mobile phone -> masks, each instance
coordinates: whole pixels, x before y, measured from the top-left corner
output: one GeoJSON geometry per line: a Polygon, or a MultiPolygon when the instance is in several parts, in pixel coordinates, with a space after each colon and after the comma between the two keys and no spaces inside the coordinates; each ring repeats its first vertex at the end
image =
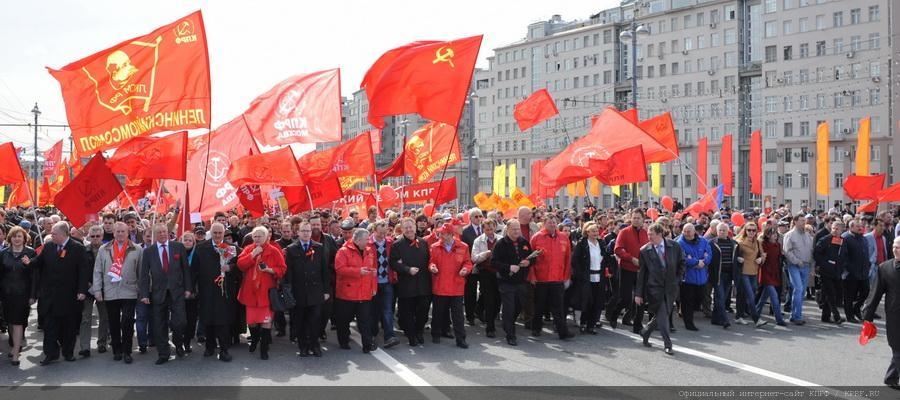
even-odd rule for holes
{"type": "Polygon", "coordinates": [[[258,266],[260,270],[265,270],[267,267],[266,263],[262,262],[258,265],[258,266]]]}

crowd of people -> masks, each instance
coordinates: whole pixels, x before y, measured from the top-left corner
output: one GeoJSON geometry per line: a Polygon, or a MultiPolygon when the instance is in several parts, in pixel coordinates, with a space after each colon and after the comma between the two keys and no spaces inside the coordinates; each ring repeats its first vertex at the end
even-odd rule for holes
{"type": "Polygon", "coordinates": [[[566,322],[571,314],[580,335],[596,335],[604,323],[617,330],[622,324],[643,337],[643,344],[651,348],[650,335],[659,330],[665,354],[674,355],[669,333],[676,330],[675,318],[688,331],[706,330],[697,314],[709,319],[709,325],[729,329],[734,323],[764,329],[772,314],[777,325],[803,325],[811,318],[838,325],[876,320],[882,295],[887,295],[884,310],[893,357],[884,383],[895,387],[900,377],[900,333],[890,330],[900,316],[895,258],[900,258],[898,210],[856,215],[839,208],[815,211],[805,206],[798,212],[782,206],[765,213],[739,212],[726,208],[697,215],[658,211],[654,204],[637,208],[600,211],[589,205],[582,210],[523,207],[506,215],[494,211],[449,209],[430,216],[418,211],[369,209],[364,217],[351,212],[345,219],[327,210],[255,218],[235,212],[217,213],[211,221],[180,228],[177,210],[162,216],[127,208],[102,215],[99,221],[75,228],[56,209],[0,209],[0,300],[2,304],[2,329],[8,332],[10,363],[18,367],[27,328],[43,331],[43,365],[111,351],[113,360],[131,364],[133,350],[143,353],[155,347],[158,365],[191,352],[194,343],[203,344],[203,355],[228,362],[239,344],[266,361],[275,337],[295,343],[300,357],[323,357],[322,343],[333,330],[340,349],[351,349],[351,322],[355,321],[364,353],[400,345],[402,335],[409,346],[424,346],[428,332],[432,346],[451,339],[458,348],[468,348],[467,331],[483,328],[485,337],[496,338],[498,320],[507,345],[518,346],[519,329],[538,337],[549,319],[559,340],[570,340],[576,335],[566,322]],[[812,317],[803,306],[814,302],[822,312],[812,317]],[[28,323],[36,302],[37,324],[28,323]]]}

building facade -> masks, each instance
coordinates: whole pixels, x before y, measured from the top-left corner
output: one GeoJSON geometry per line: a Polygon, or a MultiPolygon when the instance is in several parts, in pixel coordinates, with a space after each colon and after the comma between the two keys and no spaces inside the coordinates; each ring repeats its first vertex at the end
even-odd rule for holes
{"type": "MultiPolygon", "coordinates": [[[[528,25],[525,39],[496,49],[488,59],[489,69],[475,73],[475,123],[480,191],[490,192],[494,165],[516,163],[521,187],[530,188],[530,163],[555,155],[590,130],[590,117],[608,106],[624,109],[632,103],[632,70],[637,81],[636,101],[641,119],[666,111],[673,113],[680,150],[680,160],[662,164],[661,193],[687,204],[697,199],[698,178],[711,188],[720,182],[721,138],[733,134],[733,204],[742,208],[762,206],[763,199],[749,193],[749,137],[754,130],[761,131],[763,139],[763,196],[774,204],[791,203],[796,210],[803,203],[822,210],[835,201],[848,201],[842,190],[843,180],[853,172],[859,119],[871,116],[871,173],[888,173],[888,184],[896,181],[891,164],[894,150],[900,143],[893,133],[893,109],[897,94],[892,88],[893,56],[897,50],[890,21],[899,13],[889,0],[653,0],[640,2],[626,1],[618,7],[597,13],[584,20],[564,21],[560,16],[528,25]],[[525,132],[519,131],[512,115],[515,104],[540,88],[548,88],[561,114],[525,132]],[[826,121],[830,129],[829,197],[815,195],[816,167],[816,126],[826,121]],[[696,176],[697,140],[706,137],[709,143],[707,177],[696,176]],[[650,34],[638,35],[636,48],[619,40],[619,34],[641,24],[650,34]],[[632,51],[636,51],[637,64],[631,66],[632,51]]],[[[566,207],[581,203],[561,190],[551,203],[566,207]]],[[[616,200],[606,186],[593,202],[607,208],[616,200]]],[[[637,186],[641,200],[651,199],[648,184],[637,186]]],[[[622,199],[630,198],[627,188],[623,188],[622,199]]]]}

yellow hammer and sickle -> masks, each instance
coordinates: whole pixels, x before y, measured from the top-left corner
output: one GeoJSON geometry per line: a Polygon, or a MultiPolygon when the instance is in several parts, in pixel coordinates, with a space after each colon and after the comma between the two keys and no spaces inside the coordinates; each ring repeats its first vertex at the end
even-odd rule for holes
{"type": "Polygon", "coordinates": [[[445,46],[441,46],[435,53],[435,59],[433,60],[433,64],[440,62],[448,62],[451,67],[455,68],[452,58],[454,57],[454,53],[453,49],[445,46]]]}

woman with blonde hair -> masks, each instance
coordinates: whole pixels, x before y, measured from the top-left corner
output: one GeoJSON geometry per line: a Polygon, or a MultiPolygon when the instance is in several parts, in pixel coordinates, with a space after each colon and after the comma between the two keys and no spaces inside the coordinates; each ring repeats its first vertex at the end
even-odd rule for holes
{"type": "Polygon", "coordinates": [[[12,365],[17,367],[20,363],[19,358],[24,337],[24,329],[27,324],[31,306],[36,301],[31,296],[33,270],[30,264],[37,256],[35,250],[25,245],[29,240],[29,235],[22,227],[14,226],[9,231],[7,238],[9,246],[0,253],[0,299],[2,299],[3,312],[7,323],[11,326],[10,333],[12,365]]]}
{"type": "Polygon", "coordinates": [[[749,313],[757,328],[761,327],[768,322],[761,319],[760,315],[756,308],[755,297],[757,282],[757,276],[761,265],[765,262],[766,256],[762,249],[762,244],[758,235],[758,225],[750,220],[743,225],[735,238],[738,248],[737,264],[741,270],[737,316],[735,322],[744,325],[748,323],[742,318],[749,313]]]}

